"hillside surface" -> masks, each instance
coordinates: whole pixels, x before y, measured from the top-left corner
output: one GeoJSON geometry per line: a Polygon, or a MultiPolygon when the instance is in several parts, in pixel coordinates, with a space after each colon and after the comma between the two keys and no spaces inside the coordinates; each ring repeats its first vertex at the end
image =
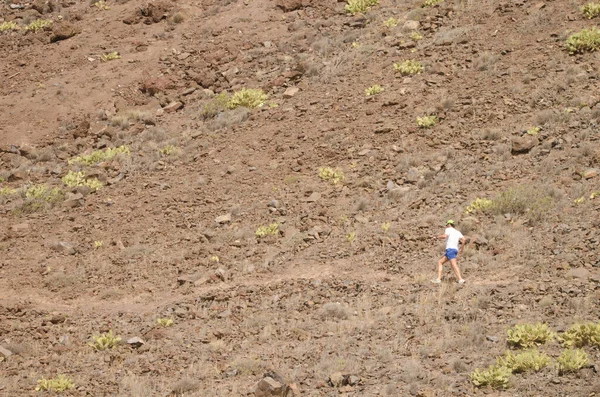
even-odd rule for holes
{"type": "Polygon", "coordinates": [[[556,363],[563,349],[559,337],[539,347],[553,362],[541,371],[513,375],[505,391],[474,387],[469,374],[493,364],[507,349],[507,330],[518,324],[544,322],[559,335],[575,323],[599,322],[600,304],[600,73],[598,52],[569,54],[564,45],[570,34],[599,24],[581,13],[583,2],[567,0],[447,0],[429,8],[416,1],[382,0],[363,14],[351,15],[340,0],[312,0],[122,0],[93,3],[70,0],[2,2],[0,21],[16,23],[0,35],[0,396],[41,396],[37,381],[65,374],[75,385],[61,395],[78,396],[395,396],[600,396],[600,346],[584,346],[590,361],[574,373],[559,373],[556,363]],[[438,236],[449,218],[472,240],[458,261],[467,283],[459,287],[448,265],[441,285],[430,284],[445,246],[438,236]],[[226,106],[227,98],[245,88],[262,89],[269,97],[257,108],[226,106]],[[95,351],[92,337],[111,331],[123,340],[113,349],[95,351]],[[268,374],[283,390],[264,394],[255,387],[268,374]],[[423,65],[421,73],[405,75],[394,68],[411,59],[423,65]],[[430,128],[419,127],[417,118],[435,115],[437,123],[430,128]],[[53,22],[45,28],[25,28],[38,19],[53,22]],[[366,96],[366,88],[381,85],[383,92],[366,96]]]}

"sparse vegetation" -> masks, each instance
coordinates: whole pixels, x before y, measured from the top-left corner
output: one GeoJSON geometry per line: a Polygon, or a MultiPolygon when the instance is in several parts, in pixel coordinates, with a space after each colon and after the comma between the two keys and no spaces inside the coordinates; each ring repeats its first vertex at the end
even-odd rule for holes
{"type": "Polygon", "coordinates": [[[353,15],[359,13],[363,13],[367,11],[371,7],[379,4],[379,0],[347,0],[347,5],[345,6],[345,10],[353,15]]]}
{"type": "Polygon", "coordinates": [[[385,90],[380,85],[376,84],[366,89],[365,90],[366,96],[371,96],[379,94],[383,92],[385,90]]]}
{"type": "Polygon", "coordinates": [[[128,110],[118,114],[111,118],[110,123],[111,125],[125,129],[129,127],[132,121],[135,122],[141,122],[145,124],[148,124],[152,122],[153,118],[152,114],[148,111],[132,110],[128,110]]]}
{"type": "Polygon", "coordinates": [[[412,60],[406,60],[400,64],[394,63],[394,70],[398,72],[402,75],[410,75],[419,74],[423,72],[423,66],[420,61],[412,60]]]}
{"type": "Polygon", "coordinates": [[[48,379],[42,378],[37,381],[37,386],[34,391],[49,391],[53,392],[58,393],[71,389],[75,387],[73,381],[66,376],[61,374],[60,374],[55,378],[48,379]]]}
{"type": "Polygon", "coordinates": [[[51,188],[45,185],[33,185],[24,190],[25,200],[20,210],[23,212],[35,212],[52,206],[64,199],[64,194],[63,190],[57,187],[51,188]]]}
{"type": "Polygon", "coordinates": [[[163,148],[159,150],[159,153],[164,156],[169,156],[177,152],[177,148],[175,146],[171,145],[168,145],[163,148]]]}
{"type": "Polygon", "coordinates": [[[212,98],[212,100],[205,104],[201,112],[202,117],[205,119],[209,119],[213,118],[223,111],[227,110],[228,106],[228,96],[226,92],[222,92],[212,98]]]}
{"type": "Polygon", "coordinates": [[[104,62],[112,61],[113,60],[120,59],[121,57],[119,53],[115,51],[116,52],[106,53],[101,56],[101,60],[104,62]]]}
{"type": "Polygon", "coordinates": [[[0,24],[0,33],[3,32],[7,31],[18,30],[19,28],[18,24],[13,21],[5,21],[0,24]]]}
{"type": "Polygon", "coordinates": [[[19,190],[11,188],[7,187],[3,187],[1,188],[0,189],[0,196],[4,196],[13,195],[19,192],[17,191],[19,190]]]}
{"type": "Polygon", "coordinates": [[[551,361],[549,356],[544,353],[540,353],[537,349],[532,349],[516,354],[511,351],[506,351],[504,355],[498,358],[497,364],[505,367],[509,369],[514,373],[520,373],[530,371],[539,371],[549,365],[551,361]]]}
{"type": "Polygon", "coordinates": [[[157,320],[157,324],[162,327],[171,327],[174,323],[174,321],[172,319],[168,318],[158,318],[157,320]]]}
{"type": "Polygon", "coordinates": [[[70,171],[61,179],[66,186],[71,187],[86,186],[93,190],[98,190],[104,185],[96,178],[87,178],[83,171],[76,172],[70,171]]]}
{"type": "Polygon", "coordinates": [[[423,7],[432,7],[439,4],[443,2],[445,0],[425,0],[424,4],[423,2],[423,7]]]}
{"type": "Polygon", "coordinates": [[[485,198],[477,198],[471,202],[467,207],[465,211],[465,213],[470,214],[489,211],[492,207],[493,205],[493,201],[489,199],[485,198]]]}
{"type": "Polygon", "coordinates": [[[415,31],[410,34],[410,38],[415,41],[418,41],[423,39],[423,37],[420,33],[415,31]]]}
{"type": "Polygon", "coordinates": [[[356,235],[355,232],[350,232],[346,234],[346,240],[348,243],[352,243],[355,239],[356,235]]]}
{"type": "Polygon", "coordinates": [[[94,248],[96,249],[98,249],[104,246],[103,241],[99,240],[95,240],[97,241],[94,241],[94,248]]]}
{"type": "Polygon", "coordinates": [[[267,226],[261,226],[256,230],[255,235],[256,236],[260,238],[272,235],[277,235],[279,232],[279,224],[277,223],[273,223],[267,226]]]}
{"type": "Polygon", "coordinates": [[[130,151],[129,147],[125,146],[121,146],[114,148],[109,148],[103,151],[101,150],[95,151],[87,155],[82,155],[71,159],[67,162],[71,165],[76,164],[92,166],[102,162],[109,161],[116,157],[117,155],[121,154],[126,155],[130,155],[130,151]]]}
{"type": "Polygon", "coordinates": [[[115,348],[121,341],[121,338],[113,334],[112,330],[105,334],[97,335],[92,336],[93,342],[88,343],[94,350],[98,351],[102,351],[115,348]]]}
{"type": "Polygon", "coordinates": [[[500,365],[494,365],[485,370],[476,369],[473,373],[470,374],[470,378],[473,384],[478,387],[490,387],[494,389],[504,389],[508,387],[509,382],[512,372],[510,369],[500,365]]]}
{"type": "Polygon", "coordinates": [[[581,11],[583,15],[590,19],[594,18],[600,15],[600,3],[596,3],[590,2],[581,7],[581,11]]]}
{"type": "Polygon", "coordinates": [[[600,347],[600,323],[587,323],[585,324],[575,324],[560,336],[559,339],[566,347],[576,347],[578,348],[586,346],[591,346],[600,347]]]}
{"type": "Polygon", "coordinates": [[[248,89],[244,88],[239,91],[235,92],[227,101],[227,108],[232,109],[239,107],[244,107],[252,109],[262,107],[268,98],[268,96],[260,89],[248,89]]]}
{"type": "Polygon", "coordinates": [[[392,28],[397,26],[399,21],[392,17],[391,17],[385,21],[384,22],[384,26],[389,27],[387,28],[392,28]]]}
{"type": "Polygon", "coordinates": [[[527,134],[530,135],[536,135],[540,132],[541,128],[536,126],[533,127],[527,130],[527,134]]]}
{"type": "Polygon", "coordinates": [[[106,3],[104,0],[98,0],[100,1],[96,1],[93,5],[97,8],[101,10],[109,10],[110,8],[106,3]]]}
{"type": "Polygon", "coordinates": [[[337,184],[345,179],[344,174],[341,170],[335,170],[329,167],[321,167],[323,168],[319,168],[319,172],[318,174],[319,178],[320,178],[326,181],[329,181],[334,184],[337,184]]]}
{"type": "Polygon", "coordinates": [[[548,194],[547,190],[538,186],[530,185],[522,185],[505,191],[493,199],[493,203],[490,209],[491,213],[499,215],[507,214],[526,215],[531,221],[536,222],[541,221],[547,217],[554,204],[554,200],[552,196],[548,194]]]}
{"type": "Polygon", "coordinates": [[[416,121],[418,126],[424,128],[431,128],[436,125],[438,120],[436,116],[434,115],[431,115],[427,116],[417,117],[416,121]]]}
{"type": "Polygon", "coordinates": [[[588,29],[586,28],[577,33],[570,35],[567,40],[565,46],[568,52],[572,54],[596,51],[600,46],[600,31],[597,27],[593,27],[588,29]]]}
{"type": "Polygon", "coordinates": [[[387,233],[389,230],[391,226],[391,224],[390,222],[386,222],[381,225],[381,230],[385,233],[387,233]]]}
{"type": "Polygon", "coordinates": [[[558,365],[559,373],[562,374],[571,372],[575,372],[589,364],[588,354],[583,349],[564,349],[557,361],[558,365]]]}
{"type": "Polygon", "coordinates": [[[531,348],[545,343],[553,339],[554,335],[545,323],[537,323],[535,324],[525,324],[517,325],[507,331],[507,343],[511,346],[519,348],[531,348]]]}
{"type": "Polygon", "coordinates": [[[40,30],[44,30],[48,28],[52,25],[52,21],[50,20],[49,20],[38,19],[25,26],[25,30],[27,31],[31,31],[35,33],[39,31],[40,30]]]}

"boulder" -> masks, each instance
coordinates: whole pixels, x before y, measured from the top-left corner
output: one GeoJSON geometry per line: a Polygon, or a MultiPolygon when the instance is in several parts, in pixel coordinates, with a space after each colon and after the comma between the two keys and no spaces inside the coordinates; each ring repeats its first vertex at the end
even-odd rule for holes
{"type": "Polygon", "coordinates": [[[513,154],[520,154],[527,153],[536,146],[537,146],[539,142],[537,138],[533,136],[527,135],[528,136],[518,137],[513,139],[512,142],[512,150],[511,150],[513,154]]]}

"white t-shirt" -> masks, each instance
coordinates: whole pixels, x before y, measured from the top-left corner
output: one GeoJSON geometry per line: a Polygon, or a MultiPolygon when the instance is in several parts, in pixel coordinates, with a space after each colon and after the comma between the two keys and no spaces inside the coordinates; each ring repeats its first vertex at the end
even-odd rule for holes
{"type": "Polygon", "coordinates": [[[451,227],[449,227],[445,229],[445,233],[444,234],[448,236],[447,238],[446,245],[446,249],[454,249],[458,250],[459,244],[460,239],[464,237],[461,232],[451,227]]]}

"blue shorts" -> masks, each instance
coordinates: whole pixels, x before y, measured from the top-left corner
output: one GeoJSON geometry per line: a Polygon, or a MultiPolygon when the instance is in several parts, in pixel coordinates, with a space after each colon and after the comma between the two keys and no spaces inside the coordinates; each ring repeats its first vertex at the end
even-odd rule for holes
{"type": "Polygon", "coordinates": [[[446,249],[445,254],[445,255],[449,260],[457,258],[458,252],[458,250],[456,249],[446,249]]]}

